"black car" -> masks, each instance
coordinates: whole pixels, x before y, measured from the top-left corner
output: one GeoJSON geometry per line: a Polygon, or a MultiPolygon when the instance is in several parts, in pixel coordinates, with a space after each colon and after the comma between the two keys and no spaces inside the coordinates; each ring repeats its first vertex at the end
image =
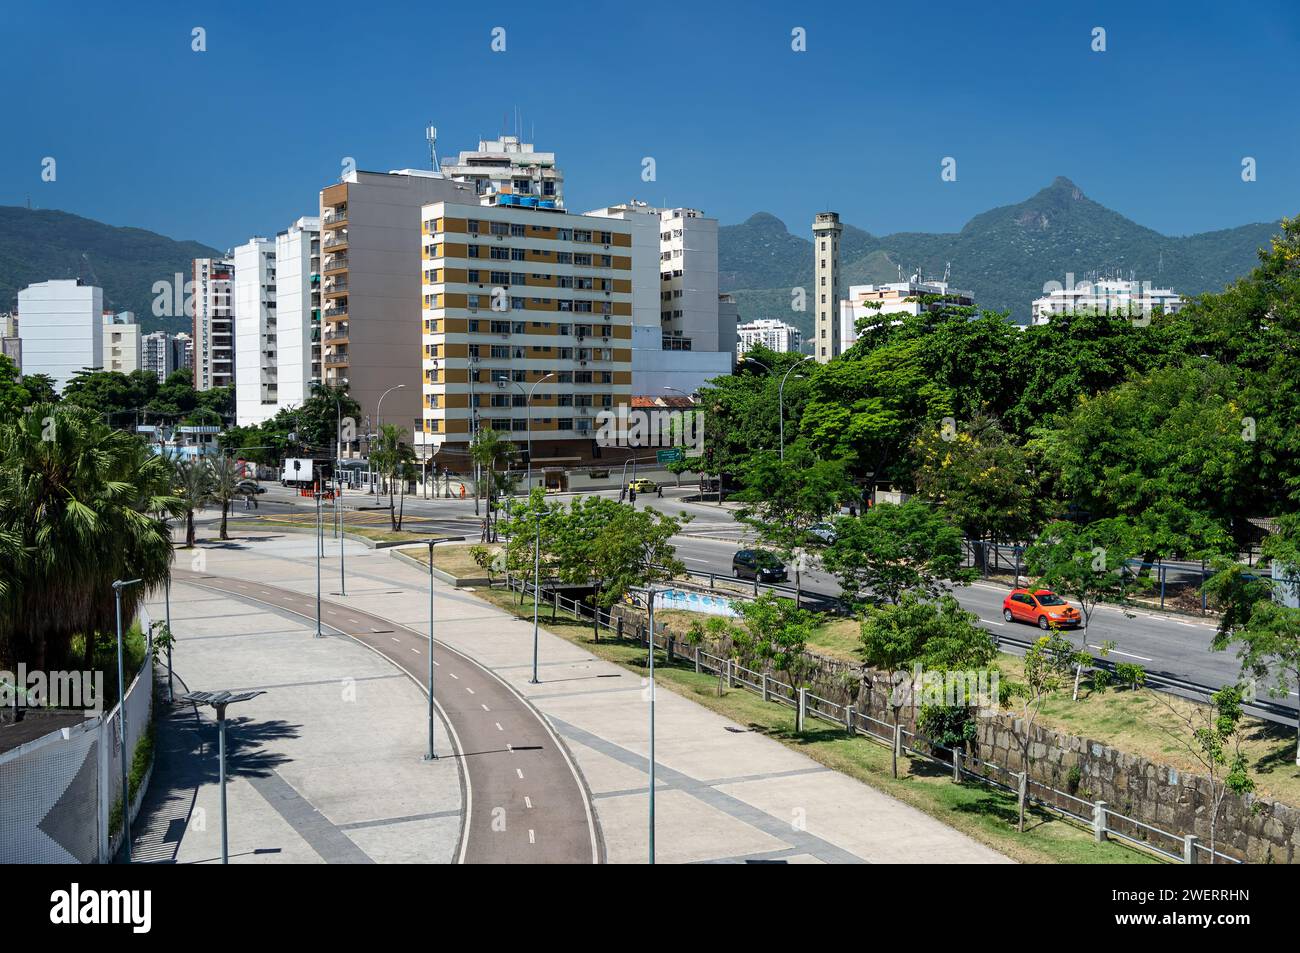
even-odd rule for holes
{"type": "Polygon", "coordinates": [[[787,567],[774,555],[766,550],[740,550],[733,557],[733,577],[738,578],[748,578],[763,582],[782,582],[788,579],[787,567]]]}

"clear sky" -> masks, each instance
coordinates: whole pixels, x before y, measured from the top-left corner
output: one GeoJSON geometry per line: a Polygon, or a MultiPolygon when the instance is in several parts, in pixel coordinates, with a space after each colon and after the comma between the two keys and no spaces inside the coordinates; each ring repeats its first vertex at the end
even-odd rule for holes
{"type": "Polygon", "coordinates": [[[317,190],[338,178],[344,156],[371,170],[428,166],[424,124],[438,124],[440,157],[513,129],[517,110],[525,137],[558,156],[573,211],[630,199],[699,207],[728,224],[768,210],[805,235],[814,212],[828,207],[871,232],[956,230],[979,211],[1021,200],[1064,174],[1091,197],[1160,232],[1181,234],[1300,214],[1300,2],[1090,2],[1066,0],[984,3],[639,2],[541,3],[265,2],[3,2],[0,6],[0,203],[56,208],[225,248],[254,234],[273,234],[315,207],[317,190]],[[957,159],[957,181],[940,181],[942,158],[957,159]],[[1244,156],[1257,160],[1257,182],[1241,181],[1244,156]],[[57,159],[57,181],[41,181],[42,159],[57,159]],[[206,29],[207,52],[191,50],[193,27],[206,29]],[[642,182],[642,159],[655,158],[656,182],[642,182]],[[806,52],[791,50],[794,28],[806,29],[806,52]],[[1093,52],[1093,27],[1105,28],[1106,52],[1093,52]],[[490,49],[495,27],[505,29],[505,52],[490,49]]]}

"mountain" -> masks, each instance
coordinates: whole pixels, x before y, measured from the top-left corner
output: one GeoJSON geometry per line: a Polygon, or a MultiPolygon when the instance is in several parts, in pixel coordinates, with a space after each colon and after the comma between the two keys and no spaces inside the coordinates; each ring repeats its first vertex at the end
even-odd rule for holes
{"type": "Polygon", "coordinates": [[[53,279],[80,277],[103,288],[105,308],[134,311],[145,332],[162,329],[172,332],[190,329],[190,319],[183,317],[157,317],[153,315],[154,282],[167,280],[169,288],[177,271],[190,278],[192,258],[219,255],[218,251],[195,241],[177,241],[143,229],[112,226],[65,212],[0,205],[0,311],[15,310],[18,291],[32,283],[53,279]]]}
{"type": "MultiPolygon", "coordinates": [[[[1170,287],[1185,295],[1218,290],[1256,265],[1258,248],[1267,246],[1279,223],[1260,223],[1182,237],[1169,237],[1138,224],[1086,197],[1080,188],[1066,178],[1057,178],[1051,185],[1019,204],[992,209],[973,218],[958,233],[897,233],[880,238],[846,223],[841,242],[841,261],[846,285],[898,280],[900,265],[905,276],[919,270],[926,276],[942,275],[950,262],[952,288],[972,291],[978,305],[991,310],[1010,311],[1015,321],[1028,321],[1031,300],[1041,295],[1046,281],[1064,282],[1069,271],[1080,281],[1090,272],[1113,271],[1170,287]]],[[[812,306],[802,313],[791,311],[791,288],[814,288],[812,239],[792,235],[777,217],[761,211],[741,224],[719,228],[720,287],[735,294],[744,320],[777,316],[811,334],[812,306]]]]}

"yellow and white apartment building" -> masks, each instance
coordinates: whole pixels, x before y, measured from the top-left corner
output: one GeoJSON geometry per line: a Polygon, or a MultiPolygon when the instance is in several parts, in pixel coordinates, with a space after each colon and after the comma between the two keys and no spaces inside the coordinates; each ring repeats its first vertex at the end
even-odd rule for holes
{"type": "Polygon", "coordinates": [[[488,427],[505,433],[522,450],[531,438],[533,475],[623,457],[622,451],[597,446],[598,413],[632,403],[633,223],[542,208],[440,202],[423,206],[422,237],[423,301],[423,427],[415,441],[441,465],[464,471],[469,443],[475,433],[488,427]]]}

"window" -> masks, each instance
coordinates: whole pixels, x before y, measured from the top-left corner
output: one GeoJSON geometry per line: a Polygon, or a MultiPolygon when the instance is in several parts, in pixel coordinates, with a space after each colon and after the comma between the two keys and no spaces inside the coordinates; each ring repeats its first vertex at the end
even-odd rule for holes
{"type": "Polygon", "coordinates": [[[514,237],[523,237],[526,233],[526,227],[521,224],[512,224],[510,226],[510,235],[514,237]]]}
{"type": "Polygon", "coordinates": [[[467,257],[475,259],[480,258],[480,246],[476,245],[469,245],[467,248],[467,257]]]}
{"type": "Polygon", "coordinates": [[[476,269],[472,269],[467,272],[467,281],[470,283],[480,283],[480,272],[476,269]]]}
{"type": "Polygon", "coordinates": [[[494,221],[490,223],[490,231],[492,235],[506,235],[510,234],[510,227],[508,223],[494,221]]]}

